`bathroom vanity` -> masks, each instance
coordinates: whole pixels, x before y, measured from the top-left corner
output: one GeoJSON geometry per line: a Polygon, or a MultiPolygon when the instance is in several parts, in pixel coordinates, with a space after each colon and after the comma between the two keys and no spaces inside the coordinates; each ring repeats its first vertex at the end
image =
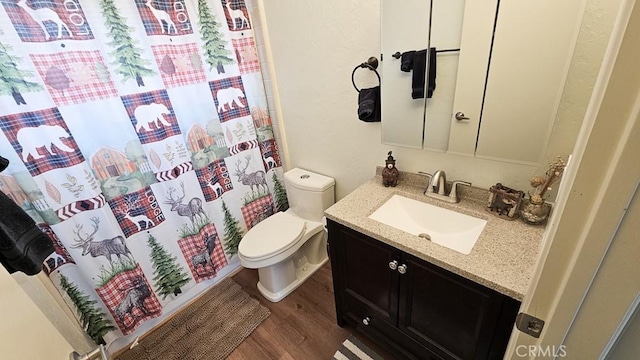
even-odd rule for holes
{"type": "Polygon", "coordinates": [[[520,304],[528,285],[544,228],[526,225],[520,221],[506,221],[493,216],[484,210],[488,194],[484,190],[472,188],[460,191],[461,203],[449,204],[422,195],[428,179],[417,175],[403,173],[398,188],[384,188],[378,175],[326,210],[329,235],[329,248],[333,274],[338,325],[349,324],[356,327],[400,359],[502,359],[520,304]],[[469,254],[463,254],[371,219],[368,216],[394,195],[399,195],[486,220],[486,226],[469,254]]]}

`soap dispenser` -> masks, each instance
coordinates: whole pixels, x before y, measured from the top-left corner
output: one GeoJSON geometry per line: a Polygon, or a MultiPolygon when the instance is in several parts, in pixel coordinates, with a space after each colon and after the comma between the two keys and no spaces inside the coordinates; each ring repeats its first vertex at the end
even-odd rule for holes
{"type": "Polygon", "coordinates": [[[388,151],[388,156],[385,162],[385,167],[382,171],[383,185],[388,188],[389,186],[394,187],[398,184],[398,180],[399,172],[395,166],[395,160],[392,155],[392,151],[388,151]]]}

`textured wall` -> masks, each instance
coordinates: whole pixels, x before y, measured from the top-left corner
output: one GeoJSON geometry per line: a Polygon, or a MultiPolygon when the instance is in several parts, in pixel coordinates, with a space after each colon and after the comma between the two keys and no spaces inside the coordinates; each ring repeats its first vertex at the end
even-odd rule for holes
{"type": "Polygon", "coordinates": [[[598,73],[618,10],[621,0],[588,0],[570,69],[554,126],[547,152],[550,158],[557,154],[566,154],[571,152],[579,131],[598,73]]]}
{"type": "Polygon", "coordinates": [[[16,281],[4,268],[0,267],[0,302],[2,306],[0,328],[0,335],[2,346],[2,358],[7,359],[65,359],[73,349],[57,329],[45,316],[42,312],[20,287],[16,281]]]}
{"type": "MultiPolygon", "coordinates": [[[[296,1],[292,0],[260,1],[266,21],[271,58],[280,98],[280,128],[286,140],[290,164],[335,177],[337,181],[337,198],[341,198],[372,176],[376,165],[382,165],[388,151],[393,150],[399,169],[412,172],[445,169],[449,179],[463,179],[471,181],[477,186],[486,188],[498,182],[515,188],[528,189],[529,178],[546,170],[534,167],[384,145],[380,142],[380,125],[360,122],[357,118],[357,94],[351,84],[351,72],[355,66],[370,56],[380,56],[380,22],[379,1],[296,1]]],[[[576,49],[576,59],[572,65],[548,152],[550,161],[555,155],[571,152],[599,67],[617,9],[619,1],[589,0],[582,28],[576,49]]],[[[365,87],[376,82],[366,82],[373,75],[359,70],[356,80],[360,86],[365,87]]]]}

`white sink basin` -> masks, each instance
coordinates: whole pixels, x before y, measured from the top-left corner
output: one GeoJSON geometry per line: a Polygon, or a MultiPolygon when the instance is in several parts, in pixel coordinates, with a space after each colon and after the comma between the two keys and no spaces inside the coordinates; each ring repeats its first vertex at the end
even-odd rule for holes
{"type": "Polygon", "coordinates": [[[433,242],[464,254],[469,254],[477,241],[485,226],[488,221],[435,206],[398,195],[394,195],[368,217],[369,218],[416,236],[420,236],[433,242]]]}

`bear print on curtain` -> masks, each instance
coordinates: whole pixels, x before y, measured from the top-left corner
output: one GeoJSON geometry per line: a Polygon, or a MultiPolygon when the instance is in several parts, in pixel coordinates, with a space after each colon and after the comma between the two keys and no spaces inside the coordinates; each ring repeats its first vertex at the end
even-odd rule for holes
{"type": "Polygon", "coordinates": [[[240,266],[236,255],[239,240],[246,231],[278,210],[275,204],[286,204],[286,195],[281,187],[282,165],[268,112],[251,21],[245,0],[0,0],[0,154],[10,160],[10,166],[0,176],[0,188],[34,218],[41,228],[54,242],[55,251],[42,266],[96,344],[117,342],[120,347],[150,329],[188,301],[240,266]]]}

